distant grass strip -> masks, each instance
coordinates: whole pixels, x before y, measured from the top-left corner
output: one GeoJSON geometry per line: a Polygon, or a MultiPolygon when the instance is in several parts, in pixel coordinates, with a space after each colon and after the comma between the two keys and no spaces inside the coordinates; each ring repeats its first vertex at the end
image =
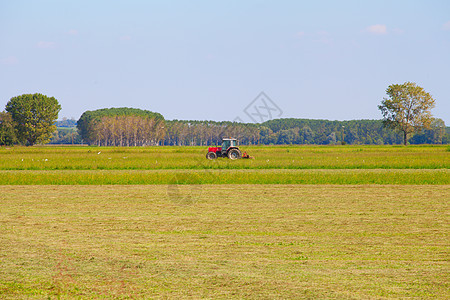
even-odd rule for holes
{"type": "Polygon", "coordinates": [[[386,170],[382,169],[372,170],[325,170],[320,169],[316,170],[110,170],[54,171],[0,171],[0,185],[134,185],[157,184],[336,184],[340,185],[359,184],[399,185],[403,184],[424,185],[445,185],[450,184],[450,170],[446,169],[436,170],[386,170]]]}

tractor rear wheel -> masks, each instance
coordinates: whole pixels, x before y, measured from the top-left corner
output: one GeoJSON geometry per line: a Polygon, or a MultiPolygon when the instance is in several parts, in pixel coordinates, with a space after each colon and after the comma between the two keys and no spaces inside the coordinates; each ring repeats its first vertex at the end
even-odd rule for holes
{"type": "Polygon", "coordinates": [[[206,158],[210,160],[216,159],[217,158],[217,154],[213,152],[209,152],[206,154],[206,158]]]}
{"type": "Polygon", "coordinates": [[[229,150],[228,154],[228,158],[232,160],[239,159],[242,157],[242,154],[240,150],[238,149],[233,149],[229,150]]]}

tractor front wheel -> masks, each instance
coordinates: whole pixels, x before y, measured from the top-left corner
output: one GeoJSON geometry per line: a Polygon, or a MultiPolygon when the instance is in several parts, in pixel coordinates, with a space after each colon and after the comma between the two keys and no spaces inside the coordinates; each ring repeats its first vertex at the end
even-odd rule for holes
{"type": "Polygon", "coordinates": [[[217,158],[217,154],[213,152],[209,152],[206,154],[206,158],[210,160],[216,159],[217,158]]]}
{"type": "Polygon", "coordinates": [[[228,154],[228,158],[232,160],[239,159],[240,159],[242,155],[240,150],[236,149],[233,149],[229,150],[228,154]]]}

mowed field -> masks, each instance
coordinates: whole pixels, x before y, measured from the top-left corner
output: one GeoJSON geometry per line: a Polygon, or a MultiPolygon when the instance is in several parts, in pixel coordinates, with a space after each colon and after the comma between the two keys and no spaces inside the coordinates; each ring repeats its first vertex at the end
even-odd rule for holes
{"type": "Polygon", "coordinates": [[[445,146],[390,147],[386,146],[361,146],[329,147],[308,146],[244,147],[256,159],[235,161],[224,160],[206,161],[204,147],[105,148],[81,147],[0,148],[0,299],[131,299],[154,298],[168,299],[199,298],[215,299],[374,298],[449,298],[449,248],[450,150],[445,146]]]}

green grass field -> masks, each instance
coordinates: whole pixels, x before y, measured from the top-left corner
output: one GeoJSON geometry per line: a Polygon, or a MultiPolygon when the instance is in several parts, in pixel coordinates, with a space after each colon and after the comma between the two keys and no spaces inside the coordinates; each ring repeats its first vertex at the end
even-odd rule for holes
{"type": "Polygon", "coordinates": [[[450,146],[440,146],[431,146],[276,146],[244,146],[240,147],[256,159],[232,161],[220,158],[209,162],[205,157],[208,147],[136,147],[132,148],[120,147],[28,147],[0,148],[0,170],[143,170],[166,169],[435,169],[450,168],[450,146]]]}
{"type": "Polygon", "coordinates": [[[184,184],[238,184],[242,183],[253,184],[289,183],[296,184],[450,184],[450,152],[448,146],[411,146],[407,147],[387,146],[278,146],[274,147],[262,146],[241,147],[250,153],[255,159],[233,161],[221,158],[211,161],[205,159],[206,147],[153,147],[121,148],[79,147],[20,147],[0,149],[0,184],[166,184],[175,183],[184,184]]]}
{"type": "Polygon", "coordinates": [[[233,161],[227,159],[205,160],[205,147],[99,148],[95,147],[24,147],[0,148],[0,299],[247,299],[337,298],[341,299],[450,298],[449,273],[449,250],[450,148],[446,146],[253,146],[241,147],[256,159],[233,161]]]}

